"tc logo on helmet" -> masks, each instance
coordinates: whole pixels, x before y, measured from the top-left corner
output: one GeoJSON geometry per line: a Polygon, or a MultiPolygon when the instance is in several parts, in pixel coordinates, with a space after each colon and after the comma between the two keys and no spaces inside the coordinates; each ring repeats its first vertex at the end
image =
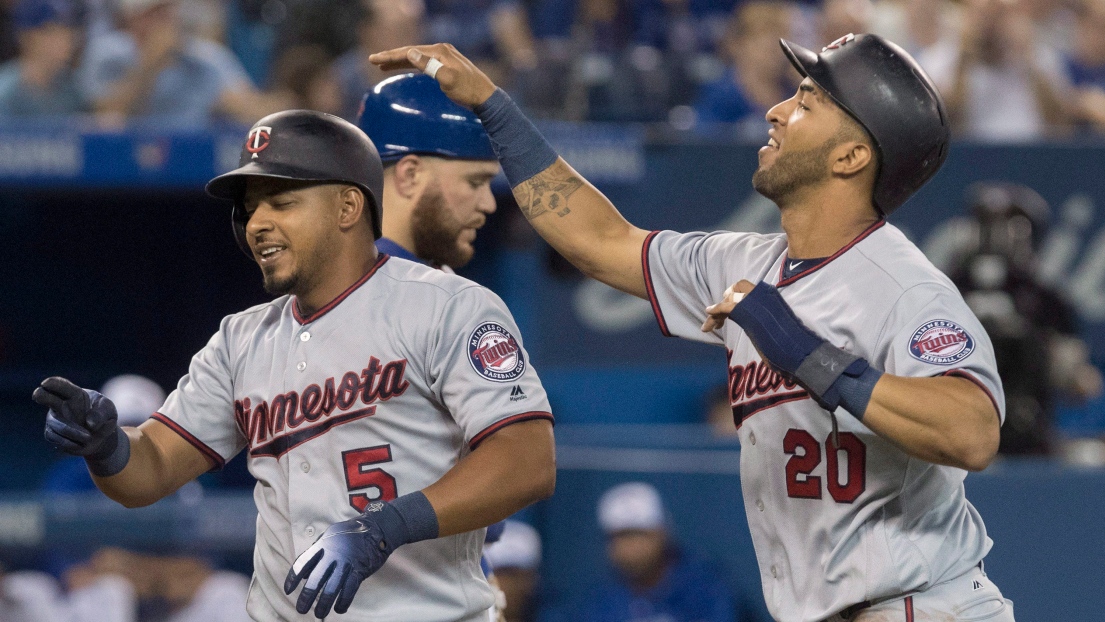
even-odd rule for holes
{"type": "Polygon", "coordinates": [[[259,126],[251,129],[247,137],[246,148],[252,155],[252,159],[258,159],[258,153],[269,147],[270,142],[270,135],[273,129],[268,126],[259,126]]]}
{"type": "Polygon", "coordinates": [[[855,34],[850,33],[839,38],[828,45],[823,47],[822,52],[839,48],[855,39],[855,34]]]}

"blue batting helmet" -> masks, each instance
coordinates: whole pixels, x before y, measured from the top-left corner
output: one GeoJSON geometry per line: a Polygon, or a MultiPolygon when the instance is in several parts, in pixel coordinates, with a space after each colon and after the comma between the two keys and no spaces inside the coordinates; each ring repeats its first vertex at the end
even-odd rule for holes
{"type": "Polygon", "coordinates": [[[357,124],[374,142],[384,163],[392,163],[409,154],[419,154],[458,159],[479,160],[496,160],[496,155],[481,122],[472,112],[450,100],[441,90],[437,82],[427,75],[411,73],[389,78],[381,82],[366,93],[357,124]]]}

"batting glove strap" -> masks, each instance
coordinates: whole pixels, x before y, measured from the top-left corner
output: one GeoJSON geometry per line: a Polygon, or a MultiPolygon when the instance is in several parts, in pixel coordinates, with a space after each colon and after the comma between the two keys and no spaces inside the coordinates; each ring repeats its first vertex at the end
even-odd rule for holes
{"type": "Polygon", "coordinates": [[[502,166],[505,175],[512,188],[528,180],[545,170],[557,160],[558,155],[532,123],[521,111],[509,96],[501,88],[497,88],[493,95],[486,101],[474,108],[474,112],[481,121],[502,166]]]}
{"type": "Polygon", "coordinates": [[[125,468],[129,461],[131,453],[131,446],[129,438],[121,428],[115,427],[115,433],[106,439],[96,451],[85,458],[90,472],[99,477],[108,477],[119,473],[125,468]]]}
{"type": "Polygon", "coordinates": [[[436,512],[424,494],[420,491],[397,498],[392,503],[370,503],[365,513],[366,516],[371,515],[380,527],[384,537],[384,542],[391,550],[403,544],[436,538],[439,532],[439,527],[436,512]]]}

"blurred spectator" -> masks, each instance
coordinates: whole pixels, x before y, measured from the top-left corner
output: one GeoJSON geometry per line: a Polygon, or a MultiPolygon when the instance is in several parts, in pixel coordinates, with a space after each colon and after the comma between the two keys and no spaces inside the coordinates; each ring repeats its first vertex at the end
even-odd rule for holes
{"type": "Polygon", "coordinates": [[[1078,334],[1078,324],[1073,307],[1057,292],[1040,282],[1036,274],[1036,253],[1050,222],[1050,207],[1040,195],[1024,185],[1000,182],[980,182],[969,189],[968,201],[974,220],[970,244],[949,272],[993,342],[1006,400],[1006,418],[1001,430],[1001,453],[1040,454],[1053,451],[1055,401],[1062,398],[1080,402],[1097,397],[1102,393],[1102,374],[1089,362],[1088,349],[1078,334]]]}
{"type": "Polygon", "coordinates": [[[82,78],[83,90],[104,122],[110,125],[120,125],[131,117],[155,121],[161,126],[200,126],[218,117],[251,124],[257,117],[286,107],[285,102],[267,98],[253,87],[239,62],[229,50],[217,43],[195,37],[184,29],[177,0],[118,0],[118,10],[123,29],[97,37],[89,42],[82,78]]]}
{"type": "Polygon", "coordinates": [[[342,96],[342,91],[337,72],[332,65],[331,59],[325,50],[319,46],[306,45],[290,47],[282,53],[273,69],[270,90],[289,99],[291,108],[315,110],[340,116],[346,112],[342,96]]]}
{"type": "Polygon", "coordinates": [[[733,622],[736,616],[732,597],[725,583],[712,569],[677,547],[670,537],[668,517],[658,491],[651,485],[639,481],[617,486],[607,491],[600,500],[598,508],[599,523],[607,537],[607,553],[617,576],[616,580],[602,586],[585,605],[580,619],[584,622],[646,622],[660,620],[675,622],[733,622]]]}
{"type": "Polygon", "coordinates": [[[778,39],[791,37],[791,26],[797,18],[797,10],[792,4],[770,0],[750,0],[739,5],[734,12],[720,46],[720,54],[725,60],[728,69],[722,77],[704,86],[694,106],[698,123],[750,123],[761,135],[764,131],[766,111],[779,102],[789,98],[796,87],[795,76],[785,56],[779,53],[778,39]]]}
{"type": "Polygon", "coordinates": [[[237,573],[215,570],[202,558],[192,555],[155,555],[138,553],[115,548],[100,549],[87,563],[72,567],[66,574],[65,581],[72,593],[78,593],[100,582],[99,600],[94,605],[102,617],[81,619],[103,621],[117,619],[138,622],[251,622],[245,608],[250,578],[237,573]],[[110,583],[102,582],[105,578],[114,580],[110,583]]]}
{"type": "Polygon", "coordinates": [[[508,520],[498,541],[485,547],[484,556],[494,571],[499,587],[506,598],[502,612],[506,622],[535,622],[538,618],[538,600],[539,570],[542,554],[540,537],[536,530],[528,524],[513,520],[508,520]]]}
{"type": "Polygon", "coordinates": [[[356,27],[365,12],[365,0],[246,0],[245,4],[258,5],[262,17],[278,25],[275,53],[278,55],[290,47],[306,45],[316,45],[325,48],[328,54],[335,57],[351,49],[357,42],[356,27]]]}
{"type": "Polygon", "coordinates": [[[1075,117],[1078,122],[1092,126],[1101,132],[1105,132],[1105,0],[1082,0],[1075,29],[1074,49],[1067,63],[1068,72],[1076,91],[1074,101],[1075,117]]]}
{"type": "Polygon", "coordinates": [[[817,30],[821,47],[850,33],[855,34],[870,32],[874,13],[874,6],[872,0],[824,0],[817,16],[817,30]]]}
{"type": "Polygon", "coordinates": [[[340,84],[342,101],[342,117],[355,123],[365,93],[376,84],[389,75],[367,60],[372,53],[423,42],[423,24],[425,16],[425,5],[423,0],[364,0],[364,10],[357,28],[357,42],[355,46],[336,60],[333,66],[340,84]]]}
{"type": "Polygon", "coordinates": [[[30,571],[8,572],[0,565],[0,622],[50,622],[59,619],[58,603],[61,597],[61,591],[55,579],[48,574],[30,571]]]}
{"type": "Polygon", "coordinates": [[[134,590],[123,577],[113,574],[91,578],[83,584],[66,591],[54,577],[45,573],[34,571],[7,572],[0,565],[0,622],[137,622],[133,606],[134,590]]]}
{"type": "Polygon", "coordinates": [[[86,110],[74,76],[73,65],[82,40],[78,6],[71,0],[21,0],[16,6],[14,13],[20,51],[19,57],[0,67],[0,116],[9,117],[50,116],[73,114],[86,110]]]}
{"type": "Polygon", "coordinates": [[[536,64],[533,36],[525,6],[519,0],[426,0],[426,33],[429,40],[451,43],[490,76],[494,82],[510,87],[513,72],[532,70],[536,64]]]}
{"type": "Polygon", "coordinates": [[[953,37],[957,35],[960,16],[959,4],[948,0],[884,0],[875,4],[871,22],[871,31],[881,35],[901,46],[915,58],[946,37],[953,37]]]}
{"type": "Polygon", "coordinates": [[[955,130],[961,135],[989,141],[1011,141],[1036,139],[1064,126],[1067,121],[1065,102],[1069,89],[1060,55],[1042,40],[1028,10],[1021,0],[970,0],[965,8],[959,40],[947,39],[925,50],[918,59],[943,94],[955,130]]]}

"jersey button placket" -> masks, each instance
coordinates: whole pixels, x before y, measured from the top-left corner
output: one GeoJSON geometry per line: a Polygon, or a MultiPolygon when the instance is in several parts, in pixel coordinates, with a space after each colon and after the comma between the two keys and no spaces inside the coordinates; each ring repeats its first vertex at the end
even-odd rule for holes
{"type": "Polygon", "coordinates": [[[307,367],[306,356],[304,345],[310,340],[312,336],[310,331],[306,329],[302,329],[298,336],[298,343],[293,342],[293,349],[296,353],[296,356],[299,360],[296,365],[296,369],[300,372],[304,372],[307,367]]]}

